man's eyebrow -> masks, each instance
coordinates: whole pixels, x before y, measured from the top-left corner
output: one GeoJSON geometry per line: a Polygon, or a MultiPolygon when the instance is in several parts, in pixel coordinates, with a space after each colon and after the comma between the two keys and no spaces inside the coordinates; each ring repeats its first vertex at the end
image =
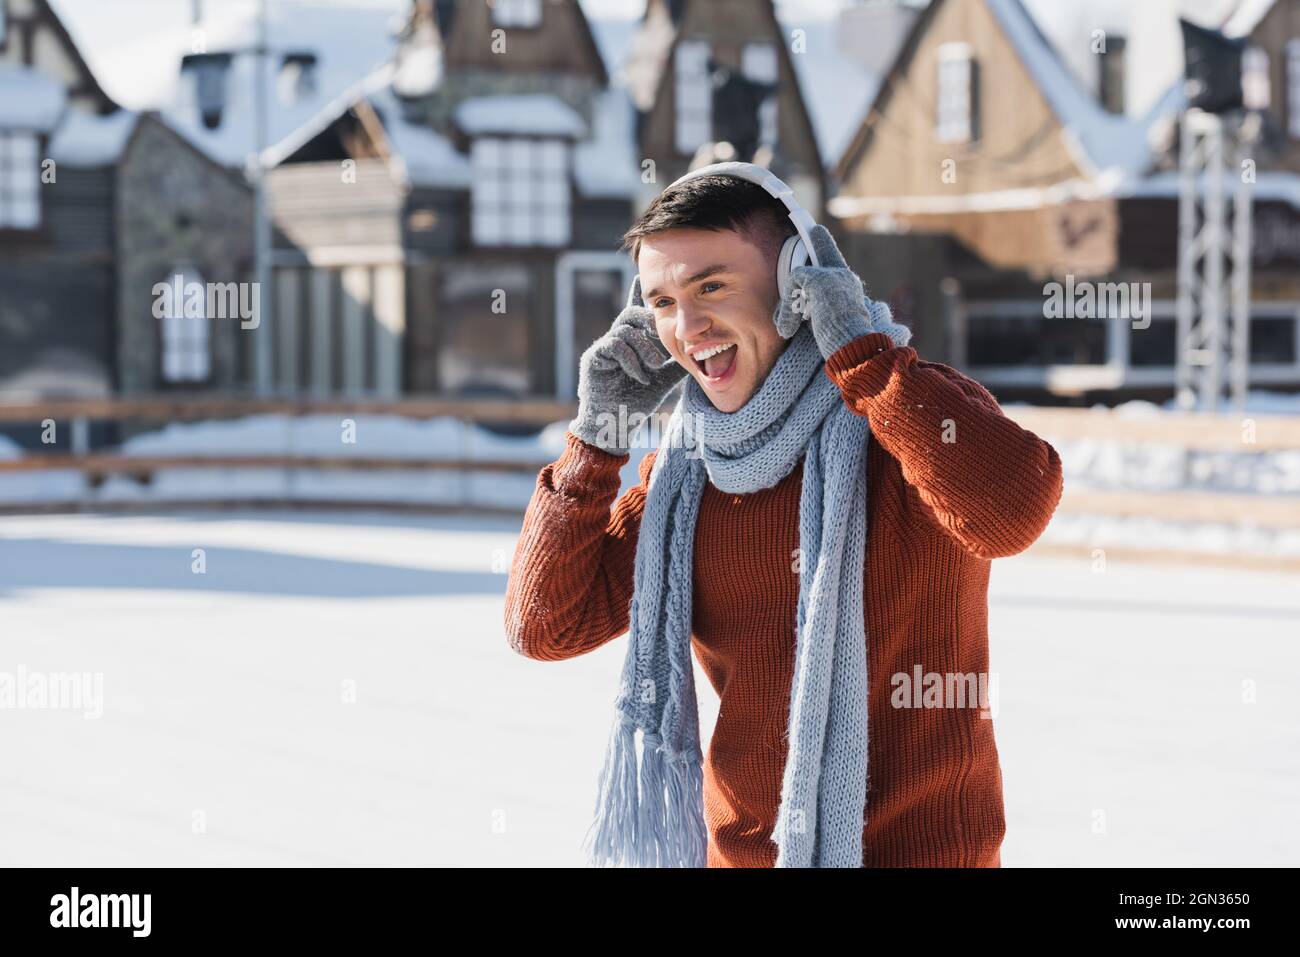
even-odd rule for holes
{"type": "MultiPolygon", "coordinates": [[[[727,264],[714,264],[707,267],[686,279],[683,285],[688,286],[701,281],[718,273],[729,271],[731,267],[727,264]]],[[[657,287],[649,292],[643,294],[643,301],[648,302],[660,294],[660,290],[657,287]]]]}

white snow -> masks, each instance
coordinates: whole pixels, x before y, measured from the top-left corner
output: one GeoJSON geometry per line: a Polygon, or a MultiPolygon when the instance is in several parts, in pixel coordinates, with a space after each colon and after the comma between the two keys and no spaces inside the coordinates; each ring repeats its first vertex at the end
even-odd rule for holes
{"type": "MultiPolygon", "coordinates": [[[[220,127],[206,130],[199,115],[192,82],[180,74],[181,56],[200,51],[215,53],[247,49],[256,37],[257,1],[227,0],[202,4],[204,18],[197,26],[191,22],[191,4],[163,0],[125,0],[112,4],[56,0],[56,9],[106,93],[134,110],[156,109],[181,135],[224,166],[240,168],[256,150],[254,97],[255,57],[242,53],[236,54],[225,83],[228,100],[220,127]]],[[[268,27],[275,63],[264,75],[270,122],[269,143],[277,143],[314,118],[325,106],[390,59],[395,45],[391,31],[408,5],[402,0],[297,0],[268,4],[268,27]],[[316,54],[316,91],[288,104],[280,96],[278,70],[280,55],[304,50],[316,54]]]]}
{"type": "Polygon", "coordinates": [[[47,132],[53,128],[66,105],[66,93],[62,85],[53,79],[29,67],[0,62],[0,128],[47,132]]]}
{"type": "Polygon", "coordinates": [[[471,164],[468,156],[460,151],[445,137],[428,127],[406,121],[403,116],[400,104],[391,87],[376,91],[370,98],[372,105],[379,111],[396,161],[403,166],[408,181],[415,186],[438,187],[450,189],[469,189],[472,179],[471,164]]]}
{"type": "MultiPolygon", "coordinates": [[[[567,663],[531,662],[508,649],[501,606],[519,522],[451,517],[237,513],[165,517],[52,516],[0,519],[0,612],[6,625],[2,673],[101,675],[103,710],[7,710],[0,742],[0,845],[9,866],[380,865],[579,866],[626,645],[623,637],[567,663]],[[205,574],[193,573],[194,549],[204,549],[205,574]]],[[[1294,641],[1300,577],[1227,571],[1171,570],[1113,562],[1100,574],[1087,562],[1038,558],[1030,554],[993,563],[988,634],[998,689],[994,718],[1007,810],[1003,866],[1280,866],[1300,856],[1300,830],[1291,823],[1300,794],[1300,646],[1294,641]]],[[[717,698],[696,667],[704,742],[716,723],[717,698]]]]}
{"type": "Polygon", "coordinates": [[[625,89],[614,88],[597,95],[593,106],[594,114],[591,140],[578,143],[574,150],[574,179],[579,192],[588,197],[630,198],[637,195],[641,187],[639,159],[636,148],[635,125],[635,109],[625,89]]]}
{"type": "Polygon", "coordinates": [[[50,155],[56,162],[70,166],[88,168],[112,165],[117,162],[135,126],[137,114],[124,109],[120,109],[112,113],[102,116],[78,110],[68,110],[53,136],[49,148],[50,155]]]}
{"type": "Polygon", "coordinates": [[[471,97],[461,102],[455,110],[455,120],[460,129],[470,135],[497,133],[581,138],[586,135],[586,125],[580,116],[562,100],[551,94],[504,94],[471,97]]]}
{"type": "Polygon", "coordinates": [[[1150,158],[1150,148],[1145,128],[1169,107],[1168,102],[1153,110],[1145,122],[1136,124],[1127,117],[1108,113],[1090,92],[1079,84],[1064,66],[1057,50],[1038,30],[1033,19],[1018,0],[988,0],[989,8],[1012,43],[1035,83],[1081,151],[1078,158],[1086,174],[1099,175],[1113,169],[1134,175],[1144,172],[1150,158]]]}

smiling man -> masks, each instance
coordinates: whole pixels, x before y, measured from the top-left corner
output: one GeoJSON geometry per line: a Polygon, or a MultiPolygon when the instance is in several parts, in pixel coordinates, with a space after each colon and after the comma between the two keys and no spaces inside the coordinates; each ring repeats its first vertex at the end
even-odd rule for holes
{"type": "Polygon", "coordinates": [[[946,365],[921,360],[885,305],[867,297],[824,227],[810,231],[818,265],[795,268],[778,282],[780,256],[794,230],[787,208],[763,187],[736,175],[706,174],[686,178],[663,192],[624,237],[639,270],[627,307],[581,357],[578,408],[560,458],[540,471],[515,553],[504,606],[510,647],[530,658],[549,661],[581,656],[626,633],[629,644],[588,847],[592,862],[658,866],[999,866],[1004,822],[1001,778],[988,701],[950,690],[988,686],[987,589],[991,559],[1018,553],[1040,536],[1063,489],[1060,460],[1052,446],[1008,419],[985,388],[946,365]],[[639,485],[617,496],[634,439],[608,424],[653,412],[679,382],[684,386],[663,442],[641,459],[639,485]],[[707,754],[700,749],[691,652],[722,702],[707,754]],[[685,422],[698,420],[699,454],[684,454],[685,422]],[[909,683],[917,673],[940,676],[917,702],[909,683]]]}

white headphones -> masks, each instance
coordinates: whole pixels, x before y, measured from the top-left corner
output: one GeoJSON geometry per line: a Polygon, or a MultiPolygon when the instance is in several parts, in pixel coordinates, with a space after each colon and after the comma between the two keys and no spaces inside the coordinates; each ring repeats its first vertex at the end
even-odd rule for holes
{"type": "MultiPolygon", "coordinates": [[[[765,168],[752,163],[734,162],[722,162],[702,167],[685,174],[665,189],[665,194],[687,180],[706,175],[728,175],[757,184],[784,205],[797,232],[785,241],[778,257],[777,280],[780,297],[784,299],[789,291],[790,273],[796,268],[806,265],[820,266],[812,245],[810,231],[816,224],[811,214],[798,203],[791,188],[765,168]]],[[[637,280],[634,276],[633,287],[635,291],[637,280]]]]}

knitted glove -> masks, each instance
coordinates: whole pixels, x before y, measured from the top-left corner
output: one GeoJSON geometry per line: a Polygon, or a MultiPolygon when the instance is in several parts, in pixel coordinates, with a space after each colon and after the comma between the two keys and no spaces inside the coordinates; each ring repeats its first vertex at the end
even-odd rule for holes
{"type": "Polygon", "coordinates": [[[849,269],[830,233],[824,226],[815,225],[810,236],[819,266],[803,266],[792,271],[790,292],[781,302],[773,318],[782,337],[789,338],[797,332],[799,324],[807,318],[822,356],[827,359],[839,348],[862,335],[882,331],[898,346],[907,345],[912,331],[906,326],[893,322],[887,304],[867,297],[860,278],[849,269]]]}
{"type": "Polygon", "coordinates": [[[577,416],[569,423],[569,431],[587,443],[599,447],[612,454],[625,454],[629,451],[632,414],[648,415],[655,411],[675,385],[688,374],[686,369],[673,358],[658,338],[652,311],[640,304],[641,290],[639,276],[634,282],[626,307],[616,318],[607,333],[593,342],[581,356],[578,387],[579,407],[577,416]]]}

